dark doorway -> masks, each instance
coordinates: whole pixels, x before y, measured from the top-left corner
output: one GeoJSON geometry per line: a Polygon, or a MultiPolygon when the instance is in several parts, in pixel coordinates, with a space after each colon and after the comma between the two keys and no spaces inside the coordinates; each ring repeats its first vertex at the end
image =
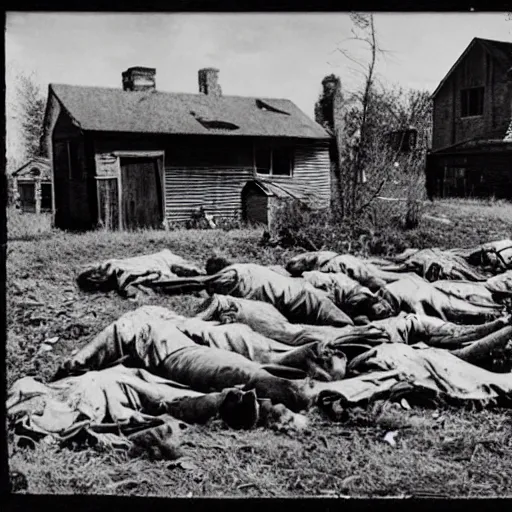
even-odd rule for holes
{"type": "Polygon", "coordinates": [[[18,183],[18,189],[20,197],[20,202],[21,210],[25,212],[36,212],[35,189],[35,183],[18,183]]]}
{"type": "Polygon", "coordinates": [[[135,158],[121,158],[122,208],[124,229],[157,228],[161,226],[163,220],[162,197],[162,186],[157,161],[153,158],[135,158]]]}
{"type": "Polygon", "coordinates": [[[52,188],[51,184],[46,183],[42,183],[41,186],[41,211],[48,211],[52,209],[52,188]]]}

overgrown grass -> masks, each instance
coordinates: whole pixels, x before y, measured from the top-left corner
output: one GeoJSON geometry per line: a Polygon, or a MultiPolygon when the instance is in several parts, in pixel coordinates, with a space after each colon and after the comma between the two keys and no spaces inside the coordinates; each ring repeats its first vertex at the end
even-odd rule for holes
{"type": "Polygon", "coordinates": [[[327,212],[308,211],[293,203],[283,208],[278,217],[275,230],[276,234],[284,230],[288,232],[287,238],[307,249],[313,247],[368,256],[387,256],[401,252],[409,247],[422,248],[434,247],[445,248],[474,246],[490,240],[512,237],[512,203],[503,201],[450,200],[424,201],[418,206],[419,224],[413,229],[406,229],[406,221],[409,208],[406,200],[388,200],[376,199],[366,211],[359,217],[354,225],[339,221],[327,212]]]}
{"type": "Polygon", "coordinates": [[[21,240],[25,241],[36,240],[43,238],[48,238],[51,234],[51,214],[22,213],[20,210],[11,207],[8,209],[7,220],[7,234],[9,240],[21,240]]]}
{"type": "MultiPolygon", "coordinates": [[[[509,494],[512,488],[512,467],[511,414],[507,411],[473,411],[442,409],[437,419],[431,410],[416,408],[410,410],[390,408],[383,413],[355,411],[347,423],[333,423],[314,411],[310,411],[311,426],[305,433],[292,435],[259,429],[246,432],[230,431],[217,422],[201,427],[192,427],[184,436],[186,456],[197,466],[189,470],[143,459],[129,459],[122,453],[97,452],[91,449],[78,451],[40,444],[33,450],[16,448],[10,439],[10,469],[23,472],[28,478],[30,493],[77,493],[176,496],[276,496],[346,495],[357,496],[406,495],[429,492],[451,496],[501,496],[509,494]],[[391,446],[382,439],[387,431],[397,431],[396,446],[391,446]]],[[[202,264],[215,251],[237,261],[282,264],[301,249],[260,246],[263,229],[146,231],[127,233],[99,231],[77,234],[65,233],[47,228],[34,231],[34,223],[18,213],[15,221],[11,216],[8,223],[18,227],[9,233],[7,269],[7,385],[22,376],[33,375],[44,381],[52,376],[62,359],[86,343],[105,326],[125,312],[145,303],[164,305],[186,315],[192,315],[202,298],[191,295],[174,297],[148,296],[137,302],[128,301],[115,294],[87,294],[76,288],[75,279],[83,265],[106,258],[134,256],[166,248],[202,264]],[[39,350],[44,340],[55,336],[59,338],[50,351],[39,350]]],[[[398,237],[392,246],[466,246],[511,235],[512,211],[509,203],[484,204],[467,201],[441,201],[426,205],[425,211],[435,217],[447,216],[452,224],[424,218],[417,230],[388,232],[375,228],[374,236],[398,237]]],[[[335,233],[325,240],[324,248],[340,250],[347,245],[348,239],[339,239],[335,233]]]]}

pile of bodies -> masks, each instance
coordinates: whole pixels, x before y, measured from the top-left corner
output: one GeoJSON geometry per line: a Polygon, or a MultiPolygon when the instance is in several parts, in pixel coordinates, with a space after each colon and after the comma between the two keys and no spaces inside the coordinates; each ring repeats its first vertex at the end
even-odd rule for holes
{"type": "Polygon", "coordinates": [[[175,456],[179,435],[186,425],[220,417],[231,428],[269,427],[300,429],[308,423],[304,413],[315,406],[334,419],[340,411],[381,397],[391,400],[406,397],[410,402],[430,400],[510,406],[512,395],[512,373],[489,372],[485,367],[495,350],[502,350],[512,338],[512,323],[509,304],[512,297],[512,240],[488,243],[472,250],[410,250],[389,261],[361,259],[351,255],[322,251],[301,254],[288,261],[284,267],[231,263],[219,258],[210,258],[204,270],[167,250],[151,255],[102,262],[85,269],[77,279],[83,290],[115,290],[129,297],[149,288],[159,293],[180,294],[205,290],[209,295],[191,318],[159,306],[143,306],[128,312],[96,335],[93,340],[62,364],[53,382],[44,384],[29,376],[18,380],[9,391],[7,410],[19,436],[32,439],[87,439],[100,443],[152,450],[164,457],[175,456]]]}

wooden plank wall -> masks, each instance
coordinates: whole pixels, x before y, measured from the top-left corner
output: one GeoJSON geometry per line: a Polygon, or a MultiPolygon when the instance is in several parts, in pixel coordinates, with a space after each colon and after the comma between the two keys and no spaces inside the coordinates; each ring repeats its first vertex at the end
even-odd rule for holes
{"type": "Polygon", "coordinates": [[[316,196],[315,206],[319,208],[327,207],[330,205],[331,191],[331,177],[329,149],[329,144],[327,140],[326,142],[306,143],[299,143],[295,149],[295,165],[292,179],[285,176],[271,176],[270,178],[273,182],[285,185],[291,183],[310,193],[312,193],[316,196]]]}
{"type": "Polygon", "coordinates": [[[97,180],[97,188],[99,211],[99,221],[101,225],[107,229],[118,229],[119,225],[118,206],[119,208],[118,185],[117,178],[103,178],[97,180]]]}
{"type": "MultiPolygon", "coordinates": [[[[178,222],[188,220],[195,209],[201,206],[208,212],[221,217],[230,217],[241,214],[241,195],[242,189],[246,182],[255,177],[253,167],[226,168],[191,168],[170,166],[166,157],[165,180],[165,191],[167,219],[171,222],[178,222]]],[[[315,205],[319,207],[328,207],[330,202],[330,163],[328,143],[316,141],[312,143],[298,143],[295,150],[295,163],[293,177],[263,175],[259,177],[283,184],[293,184],[316,195],[315,205]]]]}
{"type": "Polygon", "coordinates": [[[241,191],[246,182],[253,178],[253,168],[227,169],[214,169],[210,168],[194,169],[166,167],[165,172],[165,192],[167,219],[172,222],[178,222],[188,220],[196,208],[203,206],[208,213],[223,217],[231,217],[241,212],[241,191]]]}

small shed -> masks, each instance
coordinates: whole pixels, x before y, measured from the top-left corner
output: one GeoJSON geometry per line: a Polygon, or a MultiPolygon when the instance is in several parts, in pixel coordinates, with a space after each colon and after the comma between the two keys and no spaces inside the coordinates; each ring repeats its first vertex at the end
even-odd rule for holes
{"type": "Polygon", "coordinates": [[[277,211],[288,201],[299,201],[311,207],[315,202],[314,194],[304,188],[290,184],[277,183],[269,180],[255,179],[247,182],[242,190],[242,217],[244,221],[257,224],[262,224],[271,230],[275,217],[277,211]]]}
{"type": "Polygon", "coordinates": [[[31,159],[13,173],[14,194],[17,203],[23,212],[39,213],[52,211],[52,191],[51,168],[50,159],[36,157],[31,159]]]}

